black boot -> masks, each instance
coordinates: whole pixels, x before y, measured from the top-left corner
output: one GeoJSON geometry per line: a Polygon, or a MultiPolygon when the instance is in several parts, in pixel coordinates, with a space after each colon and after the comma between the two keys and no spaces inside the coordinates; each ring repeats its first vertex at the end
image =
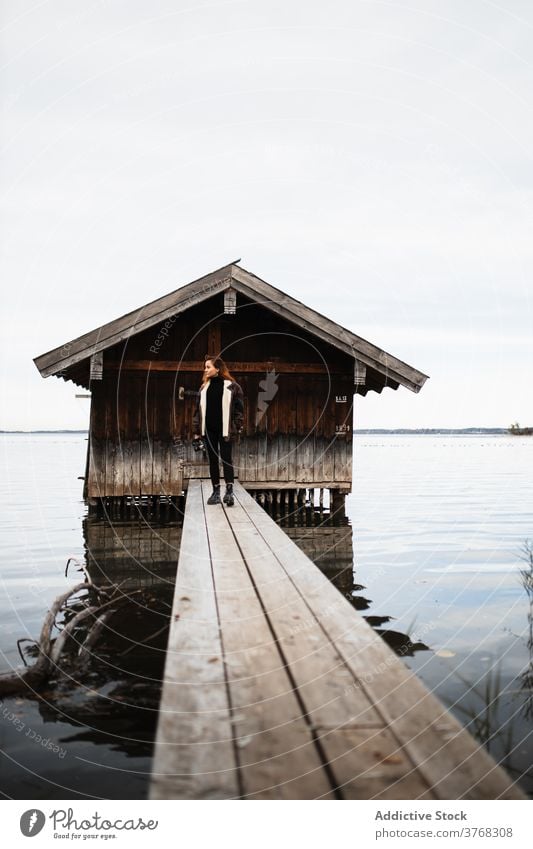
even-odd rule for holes
{"type": "Polygon", "coordinates": [[[220,485],[213,485],[213,492],[207,501],[207,505],[219,504],[221,503],[220,494],[220,485]]]}
{"type": "Polygon", "coordinates": [[[226,483],[226,489],[225,494],[223,498],[224,503],[228,506],[234,506],[233,485],[232,483],[226,483]]]}

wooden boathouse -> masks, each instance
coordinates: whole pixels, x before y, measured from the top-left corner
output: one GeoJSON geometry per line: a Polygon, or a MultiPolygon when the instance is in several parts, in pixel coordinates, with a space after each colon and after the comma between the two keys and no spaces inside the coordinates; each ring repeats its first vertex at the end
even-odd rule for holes
{"type": "MultiPolygon", "coordinates": [[[[92,391],[91,412],[84,494],[90,507],[123,514],[126,507],[171,505],[186,492],[182,526],[161,537],[160,526],[138,529],[135,523],[86,520],[90,573],[105,572],[108,537],[124,551],[112,570],[122,586],[136,579],[132,562],[142,569],[142,584],[176,574],[150,788],[151,799],[524,799],[518,787],[400,660],[344,596],[251,494],[286,495],[298,503],[304,490],[331,490],[335,510],[352,487],[353,396],[404,386],[418,393],[426,376],[233,263],[35,359],[42,376],[55,375],[92,391]],[[222,356],[243,388],[245,402],[244,435],[235,447],[235,506],[206,506],[210,488],[207,465],[192,454],[192,415],[206,354],[222,356]]],[[[347,571],[351,573],[351,526],[346,526],[347,571]]]]}
{"type": "Polygon", "coordinates": [[[352,490],[353,396],[403,386],[418,393],[427,376],[239,266],[236,261],[34,359],[43,378],[54,375],[92,392],[84,497],[91,509],[103,505],[110,514],[141,503],[157,506],[174,502],[187,491],[189,479],[208,477],[208,461],[195,455],[191,445],[194,402],[201,380],[205,354],[221,355],[244,391],[244,432],[233,452],[236,477],[248,491],[266,492],[271,500],[301,504],[307,489],[330,491],[330,504],[342,512],[345,494],[352,490]]]}

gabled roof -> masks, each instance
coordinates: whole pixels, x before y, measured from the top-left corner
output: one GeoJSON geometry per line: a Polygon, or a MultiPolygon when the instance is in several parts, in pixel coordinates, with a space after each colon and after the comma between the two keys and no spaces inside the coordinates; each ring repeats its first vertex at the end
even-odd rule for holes
{"type": "Polygon", "coordinates": [[[43,377],[57,374],[91,356],[192,307],[231,287],[265,308],[294,323],[385,376],[391,385],[400,384],[415,392],[420,390],[428,376],[424,374],[254,275],[235,263],[231,263],[135,310],[34,359],[35,364],[43,377]]]}

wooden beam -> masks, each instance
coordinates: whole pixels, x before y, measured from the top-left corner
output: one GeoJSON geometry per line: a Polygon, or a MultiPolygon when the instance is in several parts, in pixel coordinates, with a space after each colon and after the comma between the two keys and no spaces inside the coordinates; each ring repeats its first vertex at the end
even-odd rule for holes
{"type": "Polygon", "coordinates": [[[236,290],[231,287],[225,291],[224,296],[224,313],[232,315],[236,313],[236,298],[237,294],[236,290]]]}
{"type": "Polygon", "coordinates": [[[354,360],[354,385],[359,386],[364,386],[366,383],[366,365],[357,360],[354,360]]]}
{"type": "MultiPolygon", "coordinates": [[[[307,483],[300,481],[293,480],[287,481],[263,481],[257,480],[247,481],[246,473],[239,477],[239,481],[243,487],[250,491],[255,490],[278,490],[280,491],[313,488],[314,489],[337,489],[343,493],[348,494],[352,492],[352,487],[351,483],[347,482],[342,483],[335,480],[312,481],[307,483]]],[[[204,464],[205,473],[201,474],[196,473],[200,471],[198,463],[195,467],[192,463],[190,468],[185,467],[185,471],[183,487],[186,490],[191,479],[202,477],[207,478],[209,475],[208,464],[204,464]]]]}
{"type": "Polygon", "coordinates": [[[90,380],[102,380],[103,374],[103,350],[93,354],[90,359],[90,380]]]}
{"type": "MultiPolygon", "coordinates": [[[[350,367],[346,368],[339,365],[324,366],[320,363],[282,363],[277,361],[245,362],[229,361],[231,373],[264,373],[274,368],[277,373],[298,374],[309,374],[324,375],[333,374],[346,376],[350,374],[350,367]]],[[[106,370],[145,371],[182,372],[197,372],[202,375],[204,365],[202,361],[134,360],[106,362],[106,370]]]]}
{"type": "MultiPolygon", "coordinates": [[[[220,321],[216,319],[210,322],[207,330],[208,332],[208,350],[204,353],[219,357],[221,348],[221,330],[220,321]]],[[[202,363],[201,371],[203,372],[203,365],[202,363]]]]}

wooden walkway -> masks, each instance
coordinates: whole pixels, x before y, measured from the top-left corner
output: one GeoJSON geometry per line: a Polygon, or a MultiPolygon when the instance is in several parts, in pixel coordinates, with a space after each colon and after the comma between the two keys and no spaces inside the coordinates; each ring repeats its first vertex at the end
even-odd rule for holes
{"type": "Polygon", "coordinates": [[[257,799],[526,799],[520,790],[381,639],[333,585],[236,481],[234,507],[208,506],[209,481],[190,480],[178,567],[151,784],[152,799],[257,799]]]}

